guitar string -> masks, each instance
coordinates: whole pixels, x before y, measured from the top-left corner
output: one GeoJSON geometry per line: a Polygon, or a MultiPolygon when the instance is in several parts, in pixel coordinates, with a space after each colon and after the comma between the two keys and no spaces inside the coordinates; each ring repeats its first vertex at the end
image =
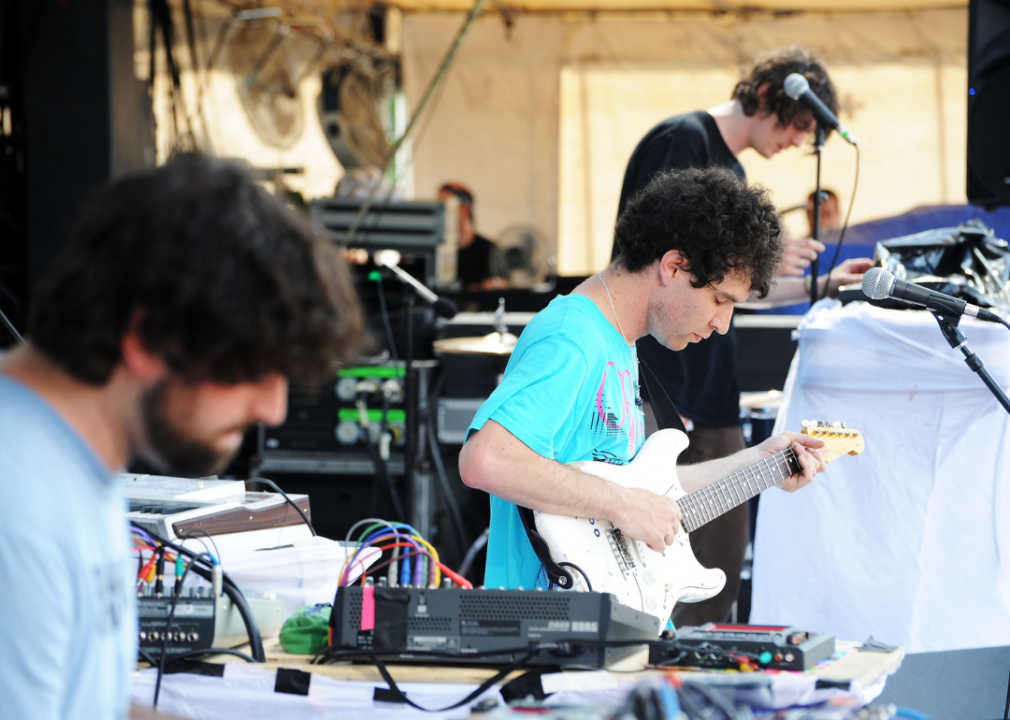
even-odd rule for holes
{"type": "MultiPolygon", "coordinates": [[[[787,449],[760,460],[756,463],[681,499],[688,507],[681,512],[685,520],[692,521],[695,514],[702,515],[707,522],[763,492],[777,482],[785,479],[793,474],[789,459],[793,460],[798,470],[798,462],[791,448],[787,449]],[[750,479],[758,480],[754,475],[754,466],[758,466],[761,489],[741,499],[739,493],[742,488],[741,483],[745,481],[748,487],[747,493],[751,493],[750,479]],[[695,495],[704,496],[705,504],[700,507],[702,512],[695,513],[695,495]],[[775,481],[771,466],[774,460],[776,472],[782,474],[781,480],[775,481]],[[765,477],[765,470],[772,476],[769,482],[765,477]],[[718,513],[712,515],[712,509],[719,509],[718,513]]],[[[856,435],[845,433],[820,434],[825,443],[824,451],[834,450],[839,445],[852,440],[856,435]]]]}
{"type": "MultiPolygon", "coordinates": [[[[763,473],[767,471],[771,472],[771,466],[774,461],[776,471],[782,474],[782,479],[795,473],[788,460],[795,461],[795,457],[789,457],[785,450],[756,462],[758,472],[761,477],[761,489],[756,493],[749,482],[754,476],[753,465],[715,483],[715,490],[703,494],[708,506],[715,501],[723,513],[771,486],[763,473]],[[741,500],[740,493],[743,488],[743,484],[747,484],[746,497],[741,500]]],[[[841,433],[825,439],[825,450],[832,450],[839,444],[851,439],[851,435],[841,433]]],[[[773,476],[771,485],[776,481],[773,476]]],[[[688,500],[688,505],[693,501],[688,500]]]]}
{"type": "MultiPolygon", "coordinates": [[[[782,474],[783,479],[795,473],[789,463],[790,458],[799,470],[795,457],[788,457],[787,451],[781,451],[756,463],[761,482],[760,490],[756,493],[750,483],[752,478],[757,482],[752,465],[707,487],[712,489],[707,492],[699,491],[688,496],[683,513],[686,519],[691,520],[696,513],[702,515],[707,521],[715,517],[711,513],[713,503],[719,508],[721,514],[763,491],[776,482],[773,476],[771,483],[766,485],[768,481],[763,474],[766,470],[770,472],[772,463],[776,465],[775,470],[782,474]],[[747,485],[746,498],[740,499],[743,482],[747,485]],[[704,500],[697,509],[693,507],[696,493],[699,500],[704,500]],[[702,512],[691,512],[698,509],[702,512]]],[[[824,450],[834,450],[838,445],[854,439],[855,434],[841,432],[820,434],[825,442],[824,450]]]]}

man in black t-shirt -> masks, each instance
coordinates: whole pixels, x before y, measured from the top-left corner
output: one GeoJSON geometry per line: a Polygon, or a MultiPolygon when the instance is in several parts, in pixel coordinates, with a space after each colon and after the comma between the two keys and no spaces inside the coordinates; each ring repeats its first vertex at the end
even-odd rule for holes
{"type": "Polygon", "coordinates": [[[459,200],[459,236],[457,256],[457,275],[464,290],[488,290],[502,286],[499,278],[493,277],[492,266],[497,256],[497,247],[494,242],[476,233],[474,226],[473,211],[474,201],[473,196],[469,189],[458,183],[446,183],[440,187],[438,196],[443,202],[453,196],[459,200]]]}
{"type": "MultiPolygon", "coordinates": [[[[784,94],[783,80],[793,72],[804,74],[816,95],[833,111],[837,111],[834,88],[822,64],[804,50],[794,47],[760,56],[734,90],[730,101],[713,108],[669,118],[652,129],[638,144],[627,166],[618,209],[619,218],[629,200],[659,172],[679,168],[720,166],[730,169],[743,181],[747,178],[737,155],[749,147],[768,159],[782,150],[802,145],[814,127],[814,119],[805,107],[784,94]]],[[[700,335],[680,353],[668,350],[649,335],[637,343],[639,357],[650,367],[689,427],[690,446],[680,458],[680,464],[693,464],[730,455],[745,446],[740,424],[739,387],[736,376],[736,341],[732,326],[724,335],[714,334],[702,344],[700,335]]],[[[707,567],[719,567],[727,573],[727,585],[719,595],[702,603],[678,605],[672,618],[676,627],[726,621],[738,592],[740,574],[748,540],[748,511],[745,503],[690,534],[692,546],[700,562],[707,567]]],[[[814,239],[790,242],[780,274],[788,276],[802,276],[809,263],[824,247],[814,239]]],[[[839,285],[857,281],[871,264],[869,260],[850,260],[817,281],[822,291],[827,283],[828,296],[835,296],[839,285]]],[[[802,277],[784,277],[768,299],[777,304],[796,303],[809,296],[809,288],[802,277]]],[[[647,434],[651,415],[647,407],[647,434]]]]}

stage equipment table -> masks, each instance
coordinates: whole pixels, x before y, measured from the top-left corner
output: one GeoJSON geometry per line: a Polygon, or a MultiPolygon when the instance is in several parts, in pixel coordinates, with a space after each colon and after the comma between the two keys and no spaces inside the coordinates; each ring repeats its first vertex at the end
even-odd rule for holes
{"type": "MultiPolygon", "coordinates": [[[[372,701],[373,691],[387,686],[375,666],[363,664],[310,665],[308,656],[289,655],[277,647],[276,637],[267,640],[267,664],[250,666],[230,656],[217,656],[221,672],[165,675],[159,709],[179,716],[220,720],[284,717],[290,720],[328,718],[375,720],[410,717],[465,718],[478,699],[452,711],[428,714],[400,704],[372,701]],[[278,691],[284,670],[301,671],[312,674],[307,696],[278,691]]],[[[888,653],[860,652],[852,643],[837,643],[837,657],[803,673],[684,672],[684,677],[693,677],[696,682],[721,683],[748,678],[767,687],[764,696],[778,707],[819,703],[833,697],[861,705],[873,700],[883,689],[887,676],[898,668],[905,653],[900,648],[888,653]]],[[[556,671],[545,668],[539,680],[543,691],[550,694],[548,705],[618,706],[637,683],[658,677],[658,671],[644,669],[649,655],[645,648],[602,671],[556,671]]],[[[443,707],[458,701],[495,673],[497,668],[429,666],[391,663],[388,670],[408,697],[426,707],[443,707]]],[[[150,705],[156,672],[147,668],[134,675],[133,702],[140,706],[150,705]]],[[[498,686],[480,696],[503,704],[498,686]]],[[[516,671],[498,685],[521,675],[525,671],[516,671]]]]}
{"type": "MultiPolygon", "coordinates": [[[[933,316],[925,311],[884,310],[859,301],[844,307],[832,300],[818,302],[799,327],[799,348],[791,367],[774,432],[800,429],[802,419],[840,420],[863,433],[867,448],[862,455],[837,460],[807,488],[791,495],[773,489],[763,494],[757,519],[751,623],[781,623],[850,638],[873,638],[915,652],[1010,644],[1010,457],[1007,452],[1010,430],[1007,415],[977,376],[964,363],[962,354],[948,347],[933,316]]],[[[1010,333],[1002,327],[965,318],[960,327],[998,384],[1010,386],[1010,333]]]]}

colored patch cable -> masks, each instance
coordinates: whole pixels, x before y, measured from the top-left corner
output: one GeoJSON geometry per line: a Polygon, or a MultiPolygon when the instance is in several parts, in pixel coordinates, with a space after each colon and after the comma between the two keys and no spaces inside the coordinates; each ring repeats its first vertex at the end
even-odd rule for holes
{"type": "MultiPolygon", "coordinates": [[[[180,579],[184,576],[187,564],[183,556],[165,548],[139,544],[133,548],[139,553],[141,561],[145,552],[150,552],[151,556],[138,572],[138,582],[156,583],[156,592],[161,592],[163,579],[163,566],[166,561],[174,564],[176,583],[176,588],[181,588],[180,579]]],[[[212,585],[218,586],[214,581],[214,577],[222,574],[219,561],[211,554],[207,553],[213,567],[212,572],[212,585]]],[[[140,538],[135,538],[135,542],[141,542],[140,538]]]]}
{"type": "MultiPolygon", "coordinates": [[[[354,565],[355,561],[364,549],[384,540],[391,539],[403,540],[413,543],[420,550],[420,544],[425,544],[437,562],[438,558],[437,551],[426,541],[409,525],[401,523],[389,523],[381,521],[371,525],[363,531],[359,537],[357,550],[345,562],[340,574],[340,586],[348,585],[350,570],[354,565]]],[[[400,582],[405,585],[411,583],[411,574],[401,568],[402,572],[400,582]]],[[[422,570],[420,576],[415,584],[421,584],[426,574],[422,570]]],[[[440,581],[438,569],[436,565],[435,582],[436,586],[440,581]]]]}
{"type": "MultiPolygon", "coordinates": [[[[411,541],[411,536],[401,532],[391,526],[384,527],[380,525],[371,527],[363,533],[353,554],[348,556],[341,571],[338,585],[343,586],[349,583],[350,570],[363,552],[377,542],[388,539],[411,541]],[[371,532],[374,527],[383,527],[383,529],[375,532],[371,532]]],[[[420,545],[414,542],[415,546],[420,550],[420,545]]],[[[413,528],[406,526],[409,531],[413,532],[413,528]]]]}
{"type": "MultiPolygon", "coordinates": [[[[367,547],[375,547],[380,550],[379,543],[391,540],[400,542],[394,547],[402,547],[407,546],[437,562],[437,555],[428,543],[416,537],[397,532],[381,531],[367,538],[351,558],[352,564],[367,547]],[[428,547],[422,547],[422,543],[428,547]]],[[[400,566],[401,572],[399,580],[400,584],[405,585],[414,584],[419,585],[424,584],[425,576],[424,567],[420,559],[415,565],[415,571],[412,578],[410,571],[410,565],[409,560],[400,566]]],[[[340,585],[345,585],[349,584],[349,568],[342,576],[340,585]]],[[[366,570],[362,568],[363,575],[366,570]]],[[[437,573],[435,576],[437,584],[437,573]]],[[[437,567],[432,563],[432,567],[437,567]]]]}
{"type": "MultiPolygon", "coordinates": [[[[472,583],[462,576],[440,563],[437,563],[446,576],[450,578],[457,585],[466,589],[472,589],[472,583]]],[[[402,558],[414,555],[423,554],[423,551],[414,551],[416,552],[407,553],[399,557],[384,561],[370,568],[370,570],[378,570],[391,564],[402,558]]],[[[364,577],[362,583],[364,585],[364,577]]]]}
{"type": "Polygon", "coordinates": [[[408,570],[410,557],[417,557],[417,561],[414,565],[413,584],[421,586],[426,576],[429,586],[439,587],[442,572],[459,586],[472,589],[472,583],[440,562],[437,551],[431,544],[419,535],[408,525],[398,523],[394,525],[410,531],[410,535],[389,529],[391,524],[377,523],[365,530],[360,537],[358,549],[347,560],[341,574],[340,586],[349,584],[349,575],[355,565],[362,565],[362,584],[364,584],[366,572],[362,561],[357,558],[365,547],[375,547],[383,551],[404,548],[413,548],[412,552],[402,554],[368,570],[372,571],[402,561],[400,582],[405,585],[411,583],[411,575],[408,570]],[[390,540],[401,541],[388,545],[378,547],[377,543],[390,540]],[[427,573],[422,568],[421,561],[428,563],[427,573]],[[373,532],[376,527],[381,529],[373,532]]]}
{"type": "MultiPolygon", "coordinates": [[[[466,589],[472,589],[472,583],[465,578],[446,566],[438,560],[432,559],[432,563],[437,567],[450,579],[457,585],[466,589]]],[[[422,550],[415,550],[415,551],[392,558],[369,568],[370,571],[379,570],[396,562],[410,557],[419,555],[422,557],[426,557],[426,551],[422,550]]],[[[406,543],[382,547],[381,549],[410,546],[406,543]]],[[[363,575],[361,584],[365,584],[364,575],[363,575]]]]}

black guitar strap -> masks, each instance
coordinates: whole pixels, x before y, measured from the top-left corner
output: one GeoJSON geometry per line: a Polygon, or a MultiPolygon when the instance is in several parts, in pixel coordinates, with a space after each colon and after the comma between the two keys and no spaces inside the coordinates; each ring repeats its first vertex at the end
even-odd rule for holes
{"type": "MultiPolygon", "coordinates": [[[[536,529],[533,511],[525,507],[517,506],[528,540],[542,564],[549,580],[563,589],[570,589],[574,586],[573,577],[566,569],[558,565],[551,555],[548,545],[536,529]]],[[[687,432],[680,416],[665,390],[643,360],[639,359],[639,374],[647,392],[660,429],[675,428],[687,432]]]]}
{"type": "Polygon", "coordinates": [[[536,529],[533,510],[517,505],[518,511],[528,538],[531,545],[543,565],[546,574],[551,583],[567,590],[574,587],[574,581],[572,575],[564,568],[558,565],[550,554],[550,550],[546,542],[536,529]]]}
{"type": "Polygon", "coordinates": [[[680,430],[686,434],[687,432],[680,415],[663,387],[644,361],[639,357],[640,377],[648,395],[659,429],[665,429],[672,428],[680,430]]]}

